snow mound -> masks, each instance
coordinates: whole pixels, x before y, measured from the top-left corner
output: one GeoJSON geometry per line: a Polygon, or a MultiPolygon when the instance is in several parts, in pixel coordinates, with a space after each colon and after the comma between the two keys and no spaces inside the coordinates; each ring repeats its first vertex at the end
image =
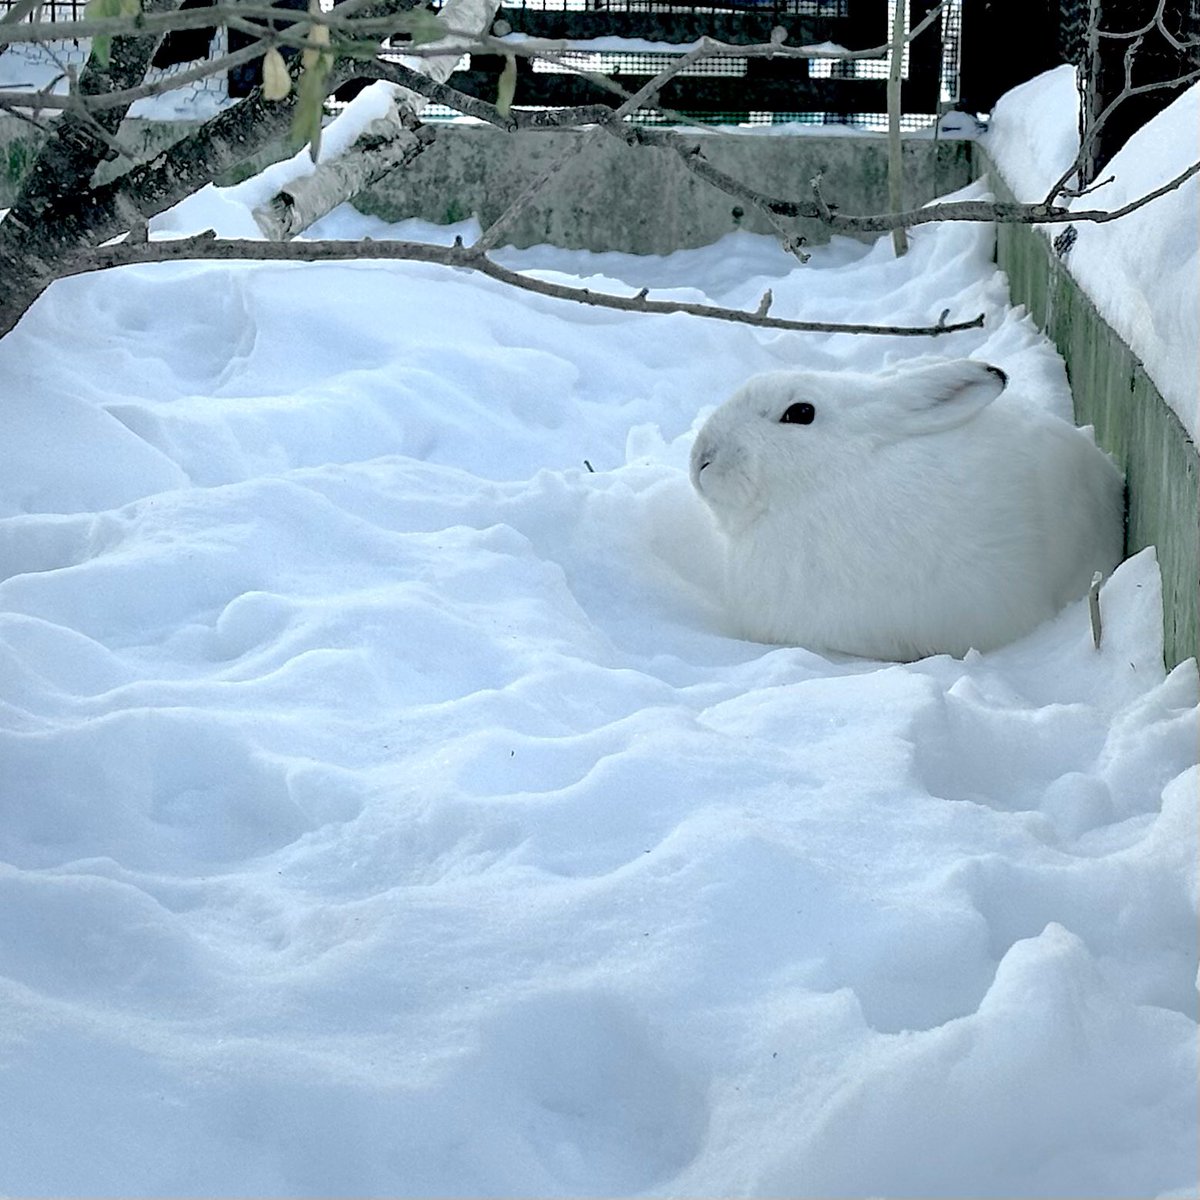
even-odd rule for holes
{"type": "MultiPolygon", "coordinates": [[[[1200,223],[1200,176],[1193,176],[1181,186],[1115,222],[1078,222],[1077,240],[1065,259],[1068,268],[1103,316],[1133,350],[1194,441],[1200,442],[1200,223]]],[[[1079,146],[1074,68],[1064,65],[1011,91],[998,102],[984,145],[1019,200],[1041,201],[1074,160],[1079,146]]],[[[1102,184],[1070,203],[1074,209],[1114,211],[1166,185],[1200,157],[1200,83],[1189,88],[1131,138],[1097,174],[1102,184]]],[[[1042,227],[1053,237],[1061,232],[1061,226],[1042,227]]]]}

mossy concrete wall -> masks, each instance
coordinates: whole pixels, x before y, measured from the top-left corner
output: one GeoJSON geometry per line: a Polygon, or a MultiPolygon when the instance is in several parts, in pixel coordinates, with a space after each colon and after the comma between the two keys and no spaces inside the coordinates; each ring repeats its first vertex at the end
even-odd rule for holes
{"type": "MultiPolygon", "coordinates": [[[[1200,658],[1200,455],[1181,422],[1162,397],[1140,361],[1102,317],[1053,250],[1046,235],[1027,225],[1000,225],[997,237],[997,262],[1008,275],[1012,302],[1026,305],[1035,321],[1052,340],[1065,360],[1072,387],[1077,423],[1094,425],[1098,442],[1114,456],[1126,475],[1128,490],[1127,555],[1154,545],[1163,581],[1165,658],[1170,667],[1192,656],[1200,658]]],[[[974,170],[987,174],[992,188],[1001,199],[1013,198],[1002,177],[977,146],[974,170]]]]}
{"type": "MultiPolygon", "coordinates": [[[[354,201],[357,208],[390,221],[416,217],[444,224],[474,216],[487,227],[545,170],[581,139],[588,139],[584,152],[571,157],[542,187],[507,232],[505,241],[518,246],[548,243],[567,248],[654,254],[709,244],[737,228],[768,234],[772,227],[757,211],[697,178],[671,149],[642,145],[632,146],[601,131],[544,131],[507,134],[488,127],[453,125],[440,128],[435,143],[406,171],[396,172],[354,201]]],[[[822,174],[824,195],[847,211],[874,212],[884,206],[886,194],[886,139],[869,135],[770,134],[687,131],[683,140],[699,148],[710,164],[765,195],[806,199],[812,196],[811,179],[822,174]]],[[[906,203],[914,206],[967,184],[971,179],[970,142],[954,140],[908,139],[904,149],[906,203]]],[[[813,219],[783,222],[788,230],[816,244],[829,241],[828,229],[813,219]]]]}

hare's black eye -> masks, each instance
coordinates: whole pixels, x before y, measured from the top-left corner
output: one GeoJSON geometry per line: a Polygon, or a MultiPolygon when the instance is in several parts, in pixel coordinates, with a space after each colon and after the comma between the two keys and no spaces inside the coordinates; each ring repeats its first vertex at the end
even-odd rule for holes
{"type": "Polygon", "coordinates": [[[816,414],[815,406],[808,402],[800,402],[792,404],[785,410],[780,419],[780,423],[790,423],[806,425],[812,423],[816,414]]]}

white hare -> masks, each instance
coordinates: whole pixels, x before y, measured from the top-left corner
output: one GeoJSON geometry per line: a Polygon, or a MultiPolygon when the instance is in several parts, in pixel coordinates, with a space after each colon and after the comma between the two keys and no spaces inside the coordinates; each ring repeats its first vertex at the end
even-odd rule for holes
{"type": "Polygon", "coordinates": [[[691,456],[691,481],[715,517],[725,542],[727,603],[735,633],[751,639],[904,662],[931,654],[994,648],[1026,632],[1087,591],[1094,571],[1109,572],[1120,560],[1123,538],[1123,482],[1120,472],[1085,432],[1052,415],[1007,400],[993,404],[1008,382],[1002,370],[976,360],[923,358],[879,374],[781,372],[755,377],[711,415],[696,437],[691,456]]]}

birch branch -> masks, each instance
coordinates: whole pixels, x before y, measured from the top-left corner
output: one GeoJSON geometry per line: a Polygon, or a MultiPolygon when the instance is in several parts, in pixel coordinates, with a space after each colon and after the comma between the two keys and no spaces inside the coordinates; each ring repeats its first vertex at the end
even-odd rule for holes
{"type": "MultiPolygon", "coordinates": [[[[373,185],[397,168],[409,165],[434,139],[433,129],[416,130],[417,118],[428,103],[426,96],[405,88],[398,88],[385,115],[371,122],[345,153],[330,162],[320,161],[313,172],[292,180],[264,205],[254,210],[252,215],[266,237],[279,241],[294,237],[343,202],[373,185]]],[[[441,14],[446,23],[472,25],[478,37],[491,26],[497,7],[497,0],[449,0],[441,14]]],[[[423,60],[420,72],[439,85],[452,75],[462,55],[456,47],[447,54],[444,44],[434,43],[442,51],[423,60]]]]}

